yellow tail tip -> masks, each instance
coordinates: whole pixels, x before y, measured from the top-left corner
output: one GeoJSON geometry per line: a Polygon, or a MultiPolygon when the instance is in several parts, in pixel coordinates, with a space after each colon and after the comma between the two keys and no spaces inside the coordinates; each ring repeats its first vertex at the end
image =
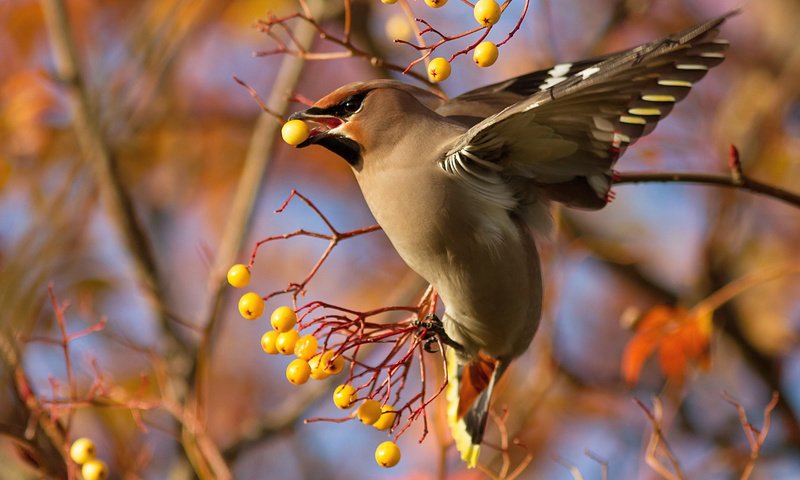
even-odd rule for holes
{"type": "Polygon", "coordinates": [[[480,449],[480,445],[471,444],[468,448],[461,452],[462,460],[467,463],[467,467],[471,469],[475,468],[477,465],[479,454],[480,449]]]}

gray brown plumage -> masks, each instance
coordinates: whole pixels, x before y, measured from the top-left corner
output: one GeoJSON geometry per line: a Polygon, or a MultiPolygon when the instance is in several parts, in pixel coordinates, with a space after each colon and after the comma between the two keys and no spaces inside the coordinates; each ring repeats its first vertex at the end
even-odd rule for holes
{"type": "Polygon", "coordinates": [[[350,84],[331,93],[310,108],[291,116],[311,124],[310,136],[300,147],[318,143],[343,157],[351,166],[369,208],[404,261],[437,289],[446,308],[442,321],[446,335],[460,346],[454,354],[448,397],[455,405],[451,410],[457,443],[464,458],[474,466],[485,423],[493,386],[510,361],[527,350],[537,328],[541,311],[542,287],[538,254],[531,232],[547,231],[550,221],[548,206],[552,200],[577,208],[600,209],[607,203],[614,164],[626,149],[655,126],[708,70],[722,62],[728,42],[716,39],[717,27],[736,11],[674,35],[623,52],[574,63],[563,64],[484,87],[447,100],[420,88],[389,79],[350,84]]]}

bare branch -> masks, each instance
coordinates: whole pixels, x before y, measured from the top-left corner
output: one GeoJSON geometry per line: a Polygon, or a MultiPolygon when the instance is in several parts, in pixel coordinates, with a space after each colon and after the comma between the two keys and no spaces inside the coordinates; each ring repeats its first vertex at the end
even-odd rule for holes
{"type": "Polygon", "coordinates": [[[645,458],[646,462],[654,471],[665,479],[670,480],[684,480],[685,476],[677,459],[663,434],[662,427],[663,409],[662,404],[659,398],[654,397],[653,402],[653,409],[652,413],[639,399],[633,399],[644,412],[650,421],[653,429],[648,441],[645,458]],[[658,459],[659,448],[671,463],[672,471],[658,459]]]}

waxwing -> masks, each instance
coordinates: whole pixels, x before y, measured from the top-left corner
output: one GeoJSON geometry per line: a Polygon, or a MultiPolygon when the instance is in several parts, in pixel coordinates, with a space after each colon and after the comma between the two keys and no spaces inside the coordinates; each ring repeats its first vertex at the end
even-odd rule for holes
{"type": "Polygon", "coordinates": [[[448,348],[448,415],[458,450],[469,465],[474,467],[485,428],[493,386],[512,360],[527,350],[539,323],[542,298],[540,264],[533,233],[546,231],[550,222],[549,203],[555,201],[575,208],[600,209],[608,202],[614,164],[634,141],[650,132],[709,70],[722,62],[729,42],[716,39],[717,29],[735,11],[682,32],[622,52],[572,63],[565,63],[477,89],[448,100],[422,89],[395,80],[379,80],[345,85],[290,118],[305,120],[310,125],[310,136],[299,147],[317,144],[333,151],[350,164],[370,210],[404,261],[436,289],[445,306],[441,335],[452,348],[448,348]]]}

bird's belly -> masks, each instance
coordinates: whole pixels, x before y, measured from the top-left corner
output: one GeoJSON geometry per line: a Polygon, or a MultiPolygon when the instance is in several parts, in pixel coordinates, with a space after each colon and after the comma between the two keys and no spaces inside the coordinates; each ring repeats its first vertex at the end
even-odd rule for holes
{"type": "Polygon", "coordinates": [[[527,238],[509,238],[499,250],[489,249],[463,257],[456,256],[452,258],[447,270],[443,272],[431,283],[437,288],[445,305],[445,329],[451,338],[465,347],[467,357],[471,357],[480,350],[494,357],[516,357],[526,350],[535,333],[540,317],[542,290],[538,256],[531,238],[527,237],[527,232],[520,232],[527,238]]]}
{"type": "Polygon", "coordinates": [[[443,177],[407,178],[412,172],[395,170],[391,175],[371,178],[369,182],[359,182],[370,209],[397,251],[407,264],[436,288],[446,308],[444,319],[446,333],[467,350],[468,357],[480,350],[497,357],[512,357],[520,354],[526,349],[536,330],[541,307],[541,284],[538,255],[532,238],[526,230],[511,219],[507,211],[495,206],[482,204],[443,177]],[[405,190],[399,190],[396,185],[405,185],[405,190]]]}

